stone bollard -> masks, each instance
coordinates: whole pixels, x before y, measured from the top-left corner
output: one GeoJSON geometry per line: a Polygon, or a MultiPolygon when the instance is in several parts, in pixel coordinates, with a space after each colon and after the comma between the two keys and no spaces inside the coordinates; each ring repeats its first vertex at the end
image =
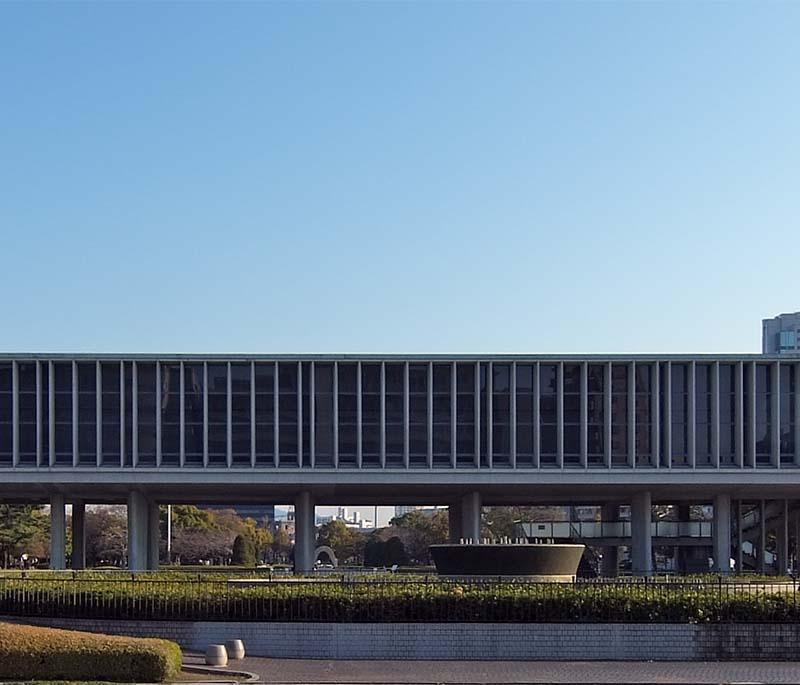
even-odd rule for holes
{"type": "Polygon", "coordinates": [[[245,654],[245,650],[243,642],[241,639],[227,640],[225,645],[228,655],[231,660],[240,660],[244,658],[245,654]]]}
{"type": "Polygon", "coordinates": [[[206,649],[205,658],[206,664],[210,666],[227,666],[228,662],[228,654],[225,645],[219,644],[212,644],[206,649]]]}

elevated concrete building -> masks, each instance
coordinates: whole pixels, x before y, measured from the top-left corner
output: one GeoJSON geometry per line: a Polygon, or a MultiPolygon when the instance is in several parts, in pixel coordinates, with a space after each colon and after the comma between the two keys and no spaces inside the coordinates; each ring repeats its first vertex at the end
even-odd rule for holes
{"type": "Polygon", "coordinates": [[[632,507],[628,535],[635,573],[652,571],[652,504],[713,504],[714,566],[729,571],[731,555],[742,560],[749,542],[758,565],[763,563],[768,527],[777,531],[779,563],[788,565],[795,501],[800,499],[800,407],[797,390],[800,356],[351,356],[0,355],[0,501],[50,503],[53,523],[51,565],[65,567],[65,502],[75,505],[73,567],[81,568],[83,503],[128,503],[130,568],[154,568],[159,558],[158,505],[172,503],[263,505],[294,503],[296,514],[296,568],[302,572],[314,565],[314,505],[450,505],[452,538],[479,538],[481,506],[511,504],[603,505],[611,518],[622,503],[632,507]],[[745,540],[754,526],[743,525],[753,507],[760,512],[757,537],[745,540]]]}

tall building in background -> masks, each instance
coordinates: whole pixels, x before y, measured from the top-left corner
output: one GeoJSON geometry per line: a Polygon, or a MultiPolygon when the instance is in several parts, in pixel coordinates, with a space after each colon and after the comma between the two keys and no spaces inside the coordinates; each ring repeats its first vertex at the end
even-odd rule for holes
{"type": "Polygon", "coordinates": [[[771,319],[764,319],[762,329],[762,354],[795,354],[800,353],[800,312],[781,314],[771,319]]]}
{"type": "Polygon", "coordinates": [[[414,506],[394,506],[395,513],[395,517],[400,517],[410,512],[419,508],[420,507],[414,506]]]}

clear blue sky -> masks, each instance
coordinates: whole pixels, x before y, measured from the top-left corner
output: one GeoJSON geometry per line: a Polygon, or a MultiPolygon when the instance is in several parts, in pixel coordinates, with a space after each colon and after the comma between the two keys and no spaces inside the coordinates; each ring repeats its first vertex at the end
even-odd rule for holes
{"type": "Polygon", "coordinates": [[[799,309],[800,220],[800,2],[521,3],[4,3],[0,4],[0,278],[3,307],[0,347],[3,351],[280,352],[760,352],[760,318],[799,309]]]}

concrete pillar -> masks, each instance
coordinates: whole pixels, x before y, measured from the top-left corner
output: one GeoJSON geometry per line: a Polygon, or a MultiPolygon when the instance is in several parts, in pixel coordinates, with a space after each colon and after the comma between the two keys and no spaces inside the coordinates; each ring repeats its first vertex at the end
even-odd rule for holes
{"type": "Polygon", "coordinates": [[[714,497],[713,550],[714,564],[713,568],[716,573],[730,574],[731,532],[731,500],[729,494],[719,494],[714,497]]]}
{"type": "Polygon", "coordinates": [[[461,505],[462,521],[462,527],[461,534],[464,538],[476,541],[480,541],[481,506],[482,508],[480,492],[471,492],[462,497],[461,505]]]}
{"type": "Polygon", "coordinates": [[[316,543],[315,509],[313,500],[310,492],[305,491],[298,494],[295,500],[295,536],[294,559],[294,573],[307,573],[313,569],[316,543]]]}
{"type": "Polygon", "coordinates": [[[759,525],[760,529],[759,536],[759,541],[757,551],[757,568],[760,573],[764,573],[766,569],[765,555],[766,549],[766,501],[762,499],[759,504],[759,525]]]}
{"type": "Polygon", "coordinates": [[[72,534],[72,545],[71,566],[73,570],[78,570],[85,569],[86,565],[86,547],[85,524],[85,503],[82,501],[75,501],[72,505],[72,516],[71,520],[72,534]]]}
{"type": "Polygon", "coordinates": [[[640,492],[633,496],[631,503],[631,544],[632,572],[637,575],[651,575],[652,569],[651,496],[649,492],[640,492]]]}
{"type": "Polygon", "coordinates": [[[134,491],[129,494],[127,502],[128,563],[128,568],[132,571],[139,571],[146,570],[148,566],[148,502],[141,492],[134,491]]]}
{"type": "Polygon", "coordinates": [[[160,508],[158,503],[150,501],[148,504],[147,546],[147,570],[158,570],[160,554],[160,508]]]}
{"type": "MultiPolygon", "coordinates": [[[[603,548],[603,554],[601,564],[601,574],[605,577],[616,577],[618,573],[618,559],[619,555],[617,546],[607,546],[603,548]]],[[[619,508],[617,504],[606,504],[602,506],[601,522],[601,527],[606,529],[601,531],[604,536],[608,536],[611,531],[615,536],[618,532],[610,526],[602,526],[602,525],[619,521],[619,508]]]]}
{"type": "Polygon", "coordinates": [[[66,532],[65,527],[66,523],[64,495],[58,494],[53,494],[50,500],[50,521],[51,525],[50,538],[50,568],[55,570],[66,569],[66,532]]]}
{"type": "MultiPolygon", "coordinates": [[[[676,570],[680,573],[688,573],[688,568],[687,559],[691,550],[685,546],[677,544],[674,548],[674,555],[676,570]]],[[[684,524],[691,521],[691,505],[683,503],[675,505],[676,518],[678,522],[684,524]]]]}
{"type": "Polygon", "coordinates": [[[448,506],[448,517],[449,539],[449,543],[458,543],[462,537],[461,531],[462,517],[462,509],[460,503],[450,503],[448,506]]]}
{"type": "Polygon", "coordinates": [[[782,503],[782,512],[776,530],[776,550],[778,558],[776,568],[776,572],[780,574],[787,574],[790,565],[789,560],[789,523],[788,500],[784,499],[782,503]]]}

